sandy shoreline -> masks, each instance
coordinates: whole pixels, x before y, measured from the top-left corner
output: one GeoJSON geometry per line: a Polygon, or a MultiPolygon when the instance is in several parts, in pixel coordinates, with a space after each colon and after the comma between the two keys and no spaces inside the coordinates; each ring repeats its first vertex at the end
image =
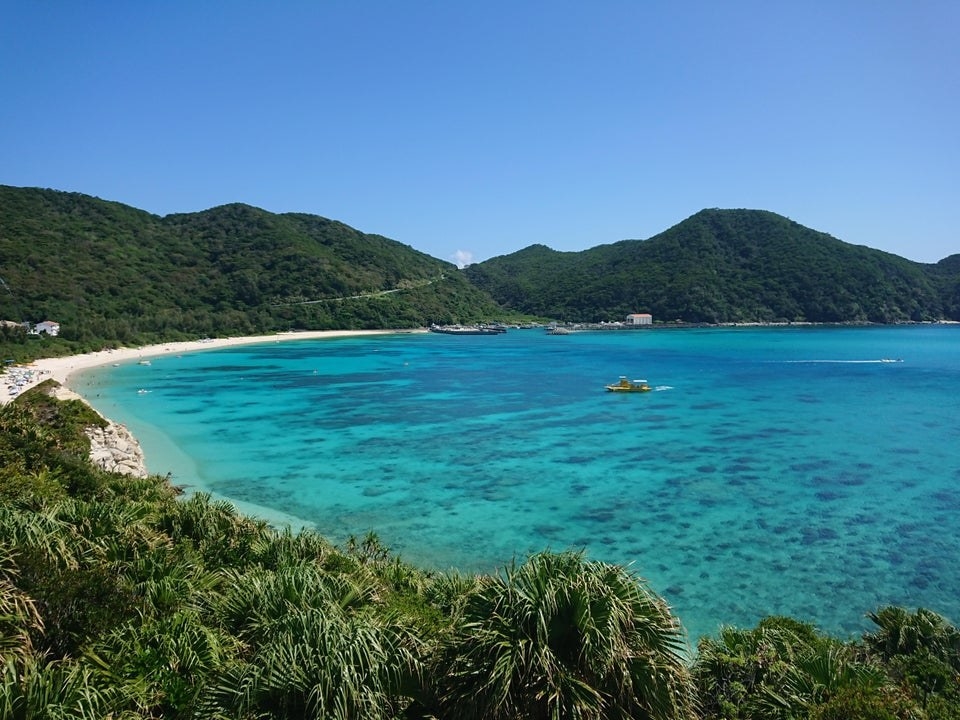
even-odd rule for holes
{"type": "MultiPolygon", "coordinates": [[[[123,348],[99,351],[71,356],[39,359],[19,369],[29,372],[29,378],[18,387],[17,395],[46,380],[51,378],[68,387],[70,378],[76,372],[103,365],[144,360],[154,357],[170,354],[174,355],[244,345],[278,342],[358,336],[385,335],[401,333],[426,332],[419,330],[340,330],[334,331],[309,331],[291,332],[266,335],[170,342],[135,348],[123,348]]],[[[5,404],[17,396],[0,392],[0,404],[5,404]]]]}
{"type": "MultiPolygon", "coordinates": [[[[87,400],[69,388],[69,381],[75,373],[99,366],[134,362],[171,354],[177,355],[244,345],[349,337],[419,333],[427,329],[407,329],[403,330],[308,331],[280,333],[269,335],[206,339],[192,341],[170,342],[135,348],[120,348],[64,357],[39,359],[27,365],[8,368],[6,374],[0,376],[0,405],[5,404],[26,390],[48,379],[57,380],[63,388],[57,394],[60,398],[87,400]],[[16,394],[3,393],[5,381],[9,381],[12,375],[16,376],[16,394]]],[[[95,446],[95,439],[91,439],[91,461],[109,470],[143,477],[149,473],[140,443],[124,426],[115,424],[110,418],[106,418],[110,432],[119,433],[123,439],[122,448],[115,447],[115,440],[95,446]],[[124,462],[131,467],[125,469],[116,467],[118,461],[124,462]],[[105,466],[102,458],[109,458],[112,462],[105,466]],[[132,463],[126,450],[136,456],[132,463]]],[[[219,499],[227,500],[240,512],[253,517],[259,517],[276,526],[298,529],[314,527],[311,522],[274,509],[215,495],[219,499]]],[[[166,463],[178,451],[174,449],[167,454],[166,463]]],[[[171,469],[155,471],[171,473],[171,469]]]]}

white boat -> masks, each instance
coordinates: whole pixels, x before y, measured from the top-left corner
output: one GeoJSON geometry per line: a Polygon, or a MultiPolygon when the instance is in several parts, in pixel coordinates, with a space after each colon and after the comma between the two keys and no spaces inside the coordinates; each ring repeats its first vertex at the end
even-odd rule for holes
{"type": "Polygon", "coordinates": [[[497,335],[505,333],[506,329],[499,326],[487,326],[483,325],[471,326],[462,326],[458,325],[452,326],[443,326],[431,325],[430,332],[443,334],[456,335],[497,335]]]}

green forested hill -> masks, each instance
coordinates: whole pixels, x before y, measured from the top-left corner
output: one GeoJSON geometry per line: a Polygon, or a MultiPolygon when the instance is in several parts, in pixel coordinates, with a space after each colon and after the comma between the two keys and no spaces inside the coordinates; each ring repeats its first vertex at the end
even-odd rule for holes
{"type": "MultiPolygon", "coordinates": [[[[382,236],[365,234],[336,221],[305,214],[276,214],[238,203],[199,212],[161,217],[120,204],[76,193],[0,186],[0,321],[58,321],[68,350],[109,342],[127,344],[173,338],[304,329],[391,328],[492,319],[507,309],[548,318],[582,322],[620,319],[630,312],[651,312],[657,320],[699,322],[805,321],[818,322],[868,321],[885,322],[960,319],[960,254],[927,266],[863,246],[854,246],[766,211],[706,209],[647,241],[629,240],[566,254],[538,245],[458,271],[451,265],[382,236]]],[[[15,334],[8,328],[0,327],[0,344],[15,334]]]]}
{"type": "Polygon", "coordinates": [[[488,318],[498,310],[489,297],[472,286],[453,266],[384,237],[362,233],[338,222],[305,214],[275,214],[237,203],[200,212],[159,217],[124,205],[74,193],[0,186],[0,319],[35,322],[48,319],[61,323],[63,338],[76,341],[111,340],[127,343],[164,336],[223,335],[293,329],[396,328],[488,318]]]}
{"type": "Polygon", "coordinates": [[[930,267],[929,271],[937,283],[943,299],[945,317],[954,320],[960,319],[960,254],[954,254],[940,261],[935,265],[930,267]]]}
{"type": "Polygon", "coordinates": [[[562,253],[537,245],[466,268],[467,277],[505,306],[525,312],[579,322],[621,319],[630,312],[650,312],[657,320],[699,322],[807,321],[814,322],[870,321],[887,322],[960,319],[960,267],[949,259],[935,266],[919,264],[878,250],[851,245],[770,212],[751,210],[704,210],[647,241],[628,240],[575,253],[562,253]]]}

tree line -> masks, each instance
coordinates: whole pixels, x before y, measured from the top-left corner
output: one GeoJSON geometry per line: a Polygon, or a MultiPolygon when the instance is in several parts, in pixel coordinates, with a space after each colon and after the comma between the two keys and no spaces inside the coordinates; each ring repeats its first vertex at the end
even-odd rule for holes
{"type": "Polygon", "coordinates": [[[621,321],[628,313],[650,312],[657,321],[699,323],[766,322],[918,322],[960,319],[960,254],[929,266],[865,247],[851,245],[770,212],[754,210],[704,210],[649,240],[628,240],[567,254],[538,245],[461,269],[388,238],[361,232],[334,220],[300,213],[275,214],[243,204],[226,205],[201,212],[159,217],[131,207],[76,193],[0,186],[0,319],[14,322],[52,320],[61,323],[61,339],[41,349],[5,325],[0,333],[0,354],[16,358],[201,337],[239,335],[306,329],[382,329],[531,318],[577,322],[621,321]]]}
{"type": "MultiPolygon", "coordinates": [[[[363,233],[336,221],[304,214],[276,214],[238,203],[201,212],[160,217],[123,205],[75,193],[0,186],[0,319],[14,322],[52,320],[61,323],[61,339],[74,349],[108,345],[130,345],[207,336],[229,336],[297,330],[409,328],[493,318],[502,312],[489,296],[472,286],[452,265],[382,236],[363,233]]],[[[13,344],[28,342],[11,331],[0,339],[13,344]]]]}
{"type": "Polygon", "coordinates": [[[561,253],[539,245],[470,266],[464,271],[468,278],[508,309],[575,322],[621,321],[628,313],[649,312],[658,320],[699,323],[774,322],[862,322],[885,323],[960,320],[960,254],[931,265],[917,263],[878,250],[849,244],[770,212],[755,210],[704,210],[649,240],[627,240],[574,253],[561,253]]]}

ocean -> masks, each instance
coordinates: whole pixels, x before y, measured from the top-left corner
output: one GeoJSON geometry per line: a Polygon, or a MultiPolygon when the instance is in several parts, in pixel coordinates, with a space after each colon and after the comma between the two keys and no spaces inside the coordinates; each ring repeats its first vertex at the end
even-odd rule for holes
{"type": "Polygon", "coordinates": [[[886,604],[927,607],[960,622],[960,384],[960,326],[913,325],[890,327],[805,327],[621,330],[551,336],[540,330],[513,330],[499,337],[410,334],[274,343],[153,358],[150,366],[133,363],[87,371],[73,385],[103,414],[128,426],[143,444],[149,469],[193,490],[208,491],[274,523],[311,527],[339,543],[372,530],[401,558],[423,567],[489,572],[538,550],[582,549],[593,559],[627,564],[669,602],[694,640],[725,625],[751,627],[766,614],[793,615],[845,639],[870,627],[864,614],[886,604]],[[603,389],[622,375],[650,382],[653,392],[618,396],[603,389]]]}

